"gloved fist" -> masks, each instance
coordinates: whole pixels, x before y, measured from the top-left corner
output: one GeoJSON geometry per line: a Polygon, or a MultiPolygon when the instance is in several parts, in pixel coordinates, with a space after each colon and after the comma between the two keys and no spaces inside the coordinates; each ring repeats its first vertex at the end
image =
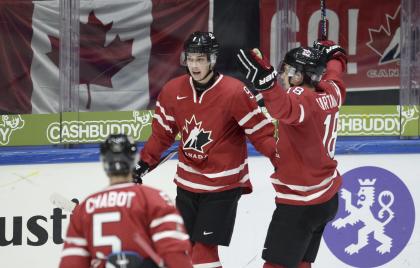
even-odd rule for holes
{"type": "Polygon", "coordinates": [[[261,91],[265,90],[270,89],[275,85],[276,81],[277,71],[269,64],[267,60],[258,49],[246,51],[241,48],[237,54],[237,58],[239,66],[241,71],[246,77],[254,86],[256,90],[261,91]]]}
{"type": "Polygon", "coordinates": [[[150,166],[145,162],[141,160],[135,165],[132,176],[134,184],[135,183],[142,184],[142,177],[148,173],[150,168],[150,166]]]}
{"type": "Polygon", "coordinates": [[[347,64],[347,55],[345,49],[331,41],[332,40],[326,40],[324,41],[314,41],[314,43],[313,47],[318,50],[322,52],[326,58],[327,61],[334,59],[339,60],[343,66],[344,70],[347,64]]]}

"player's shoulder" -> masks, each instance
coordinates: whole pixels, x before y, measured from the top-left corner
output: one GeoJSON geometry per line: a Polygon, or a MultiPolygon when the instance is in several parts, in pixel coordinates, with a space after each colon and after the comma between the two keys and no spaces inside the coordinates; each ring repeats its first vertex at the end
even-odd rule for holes
{"type": "Polygon", "coordinates": [[[162,207],[173,206],[173,201],[171,197],[164,191],[148,186],[144,185],[141,185],[140,188],[144,195],[147,200],[146,201],[150,206],[155,207],[162,207]]]}
{"type": "Polygon", "coordinates": [[[221,82],[225,84],[228,84],[232,86],[243,87],[244,85],[244,83],[238,79],[232,76],[224,74],[221,74],[222,77],[221,82]]]}
{"type": "Polygon", "coordinates": [[[313,96],[316,91],[315,90],[315,89],[307,87],[302,85],[303,86],[293,86],[288,89],[286,91],[289,95],[299,97],[309,97],[313,96]]]}
{"type": "Polygon", "coordinates": [[[153,187],[142,184],[143,185],[139,185],[140,190],[146,194],[153,195],[159,195],[160,191],[160,190],[153,187]]]}
{"type": "Polygon", "coordinates": [[[236,78],[228,75],[223,74],[220,80],[220,88],[224,95],[227,96],[231,95],[233,97],[244,92],[244,88],[246,88],[245,84],[243,82],[236,78]]]}
{"type": "Polygon", "coordinates": [[[122,183],[110,185],[107,186],[101,190],[95,192],[87,196],[85,199],[86,200],[90,198],[94,198],[100,195],[111,192],[112,191],[125,191],[130,190],[135,191],[137,184],[130,182],[126,182],[128,183],[122,183]]]}
{"type": "Polygon", "coordinates": [[[172,78],[166,82],[165,87],[165,88],[170,87],[179,86],[177,85],[184,84],[189,84],[189,80],[190,76],[188,74],[185,74],[172,78]]]}
{"type": "Polygon", "coordinates": [[[189,79],[190,75],[185,74],[184,75],[178,76],[171,79],[166,82],[160,92],[161,97],[172,99],[172,97],[178,94],[181,89],[186,88],[190,84],[189,79]]]}
{"type": "Polygon", "coordinates": [[[343,86],[339,81],[329,80],[322,80],[318,83],[317,87],[318,91],[324,92],[324,93],[328,94],[337,95],[341,95],[343,91],[344,90],[340,90],[344,87],[343,86]]]}

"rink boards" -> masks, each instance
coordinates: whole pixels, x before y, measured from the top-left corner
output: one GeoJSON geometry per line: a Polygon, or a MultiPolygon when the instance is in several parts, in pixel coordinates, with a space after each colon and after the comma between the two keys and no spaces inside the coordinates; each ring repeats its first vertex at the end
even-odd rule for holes
{"type": "MultiPolygon", "coordinates": [[[[419,213],[416,213],[420,203],[420,187],[418,187],[420,176],[420,151],[413,150],[419,143],[413,143],[403,150],[392,150],[393,142],[379,145],[372,141],[371,145],[359,145],[358,153],[350,153],[358,146],[354,145],[339,149],[344,143],[338,145],[339,153],[336,157],[339,162],[339,170],[344,177],[343,192],[347,192],[347,205],[351,212],[346,212],[344,208],[346,200],[340,196],[340,206],[336,219],[327,226],[316,263],[312,267],[417,267],[420,263],[420,256],[418,252],[420,245],[419,213]],[[360,151],[362,146],[379,146],[383,150],[369,151],[360,151]],[[367,244],[363,246],[358,241],[367,240],[367,244]],[[340,221],[343,226],[339,229],[340,221]],[[350,225],[351,220],[356,223],[350,225]]],[[[2,258],[2,267],[57,267],[64,237],[70,214],[52,206],[49,196],[56,191],[66,197],[82,199],[87,195],[106,186],[107,179],[98,161],[83,162],[82,159],[89,153],[95,154],[95,149],[81,149],[78,153],[67,150],[67,156],[72,158],[74,162],[60,163],[60,159],[52,160],[53,164],[38,164],[36,161],[46,156],[39,152],[32,154],[34,164],[0,165],[0,254],[2,258]]],[[[249,158],[250,177],[254,187],[254,192],[241,198],[231,246],[220,248],[220,256],[224,268],[248,267],[253,268],[262,267],[261,253],[267,228],[274,208],[274,191],[269,180],[272,168],[268,160],[259,156],[253,156],[249,158]]],[[[145,184],[161,189],[174,198],[176,193],[172,179],[176,169],[176,160],[171,160],[166,163],[145,177],[145,184]]],[[[16,158],[26,158],[22,155],[16,158]]],[[[0,153],[4,158],[4,151],[0,153]]]]}

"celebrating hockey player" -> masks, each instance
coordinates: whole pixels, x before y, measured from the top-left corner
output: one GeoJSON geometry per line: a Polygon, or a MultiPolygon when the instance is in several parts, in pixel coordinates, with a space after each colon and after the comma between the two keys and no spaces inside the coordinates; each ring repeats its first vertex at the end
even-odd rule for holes
{"type": "Polygon", "coordinates": [[[346,65],[346,57],[344,49],[330,41],[319,41],[313,47],[300,47],[292,49],[286,54],[279,73],[281,85],[277,83],[277,73],[257,49],[248,51],[240,50],[237,56],[246,76],[262,94],[268,111],[278,122],[278,139],[276,147],[276,154],[273,160],[276,170],[271,177],[276,194],[276,207],[267,234],[262,257],[266,262],[263,268],[300,267],[298,268],[310,267],[316,257],[323,232],[327,222],[333,219],[338,209],[338,199],[337,195],[342,179],[337,169],[337,162],[334,158],[339,110],[345,99],[346,91],[341,77],[346,65]]]}
{"type": "Polygon", "coordinates": [[[179,133],[181,138],[178,149],[179,160],[174,180],[177,186],[176,204],[182,215],[193,246],[192,257],[194,265],[202,265],[209,268],[222,267],[218,254],[218,245],[229,246],[235,221],[238,201],[243,193],[251,193],[252,187],[248,173],[247,147],[246,140],[249,139],[259,152],[272,159],[275,151],[274,125],[262,112],[256,102],[254,95],[238,80],[217,72],[215,67],[220,46],[212,32],[193,32],[186,41],[181,58],[182,62],[187,68],[187,73],[168,82],[163,88],[157,100],[151,135],[140,154],[141,159],[135,169],[134,180],[140,182],[142,175],[148,172],[149,168],[157,163],[162,153],[174,143],[175,138],[179,133]]]}
{"type": "Polygon", "coordinates": [[[67,232],[59,268],[107,267],[126,268],[152,268],[156,267],[177,268],[192,267],[191,258],[189,254],[191,247],[188,235],[185,231],[182,218],[168,196],[157,190],[133,183],[131,172],[134,166],[137,153],[137,149],[133,140],[122,134],[110,135],[100,147],[101,159],[105,170],[110,180],[110,186],[88,197],[74,209],[67,232]]]}

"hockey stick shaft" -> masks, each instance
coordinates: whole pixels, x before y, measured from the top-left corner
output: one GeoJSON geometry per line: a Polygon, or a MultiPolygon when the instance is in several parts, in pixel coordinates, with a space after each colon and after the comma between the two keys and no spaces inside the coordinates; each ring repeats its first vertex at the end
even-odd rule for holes
{"type": "Polygon", "coordinates": [[[50,200],[52,204],[59,208],[64,210],[68,212],[72,212],[77,205],[77,203],[72,201],[57,193],[53,193],[50,197],[50,200]]]}
{"type": "MultiPolygon", "coordinates": [[[[134,233],[134,240],[149,256],[158,266],[160,268],[165,268],[163,259],[153,250],[153,249],[138,233],[134,233]]],[[[53,193],[50,197],[50,200],[52,204],[68,212],[72,212],[78,204],[76,202],[72,201],[57,193],[53,193]]]]}
{"type": "Polygon", "coordinates": [[[177,154],[178,150],[177,148],[175,149],[170,150],[167,154],[160,158],[159,162],[158,163],[154,165],[149,168],[149,172],[156,168],[162,164],[169,160],[175,155],[177,154]]]}
{"type": "Polygon", "coordinates": [[[142,238],[140,234],[136,233],[135,232],[133,240],[146,252],[153,261],[154,262],[157,264],[159,268],[163,268],[165,267],[163,259],[159,256],[147,242],[142,238]]]}
{"type": "Polygon", "coordinates": [[[320,0],[320,4],[321,18],[321,40],[327,40],[327,27],[326,10],[326,5],[325,1],[327,0],[320,0]]]}

